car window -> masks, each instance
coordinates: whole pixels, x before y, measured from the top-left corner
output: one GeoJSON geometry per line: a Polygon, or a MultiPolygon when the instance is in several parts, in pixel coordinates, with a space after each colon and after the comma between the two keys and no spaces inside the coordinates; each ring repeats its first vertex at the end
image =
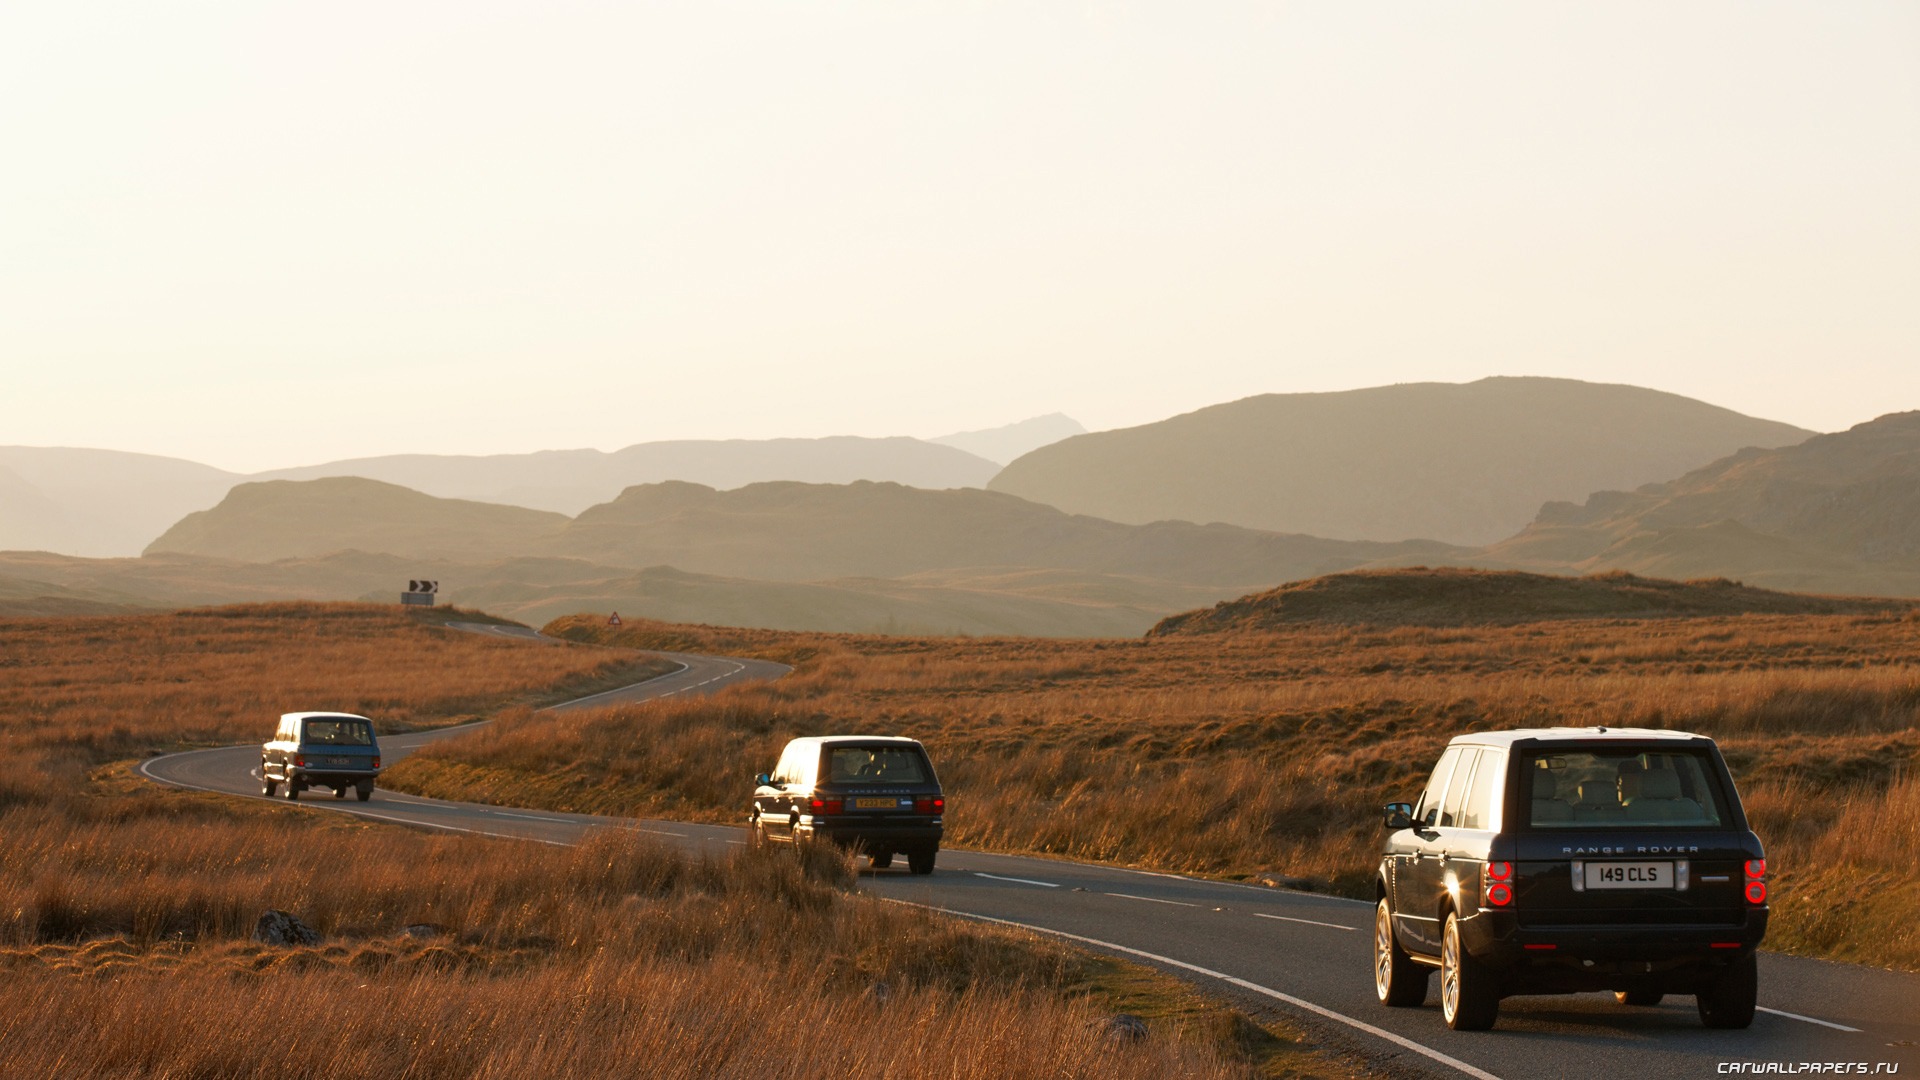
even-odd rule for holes
{"type": "Polygon", "coordinates": [[[1447,788],[1439,821],[1440,826],[1457,826],[1467,787],[1475,765],[1481,755],[1477,749],[1465,749],[1456,764],[1447,788]]]}
{"type": "Polygon", "coordinates": [[[1415,808],[1414,820],[1423,824],[1435,824],[1438,820],[1441,801],[1455,764],[1460,755],[1460,747],[1448,747],[1437,764],[1425,790],[1415,808]]]}
{"type": "Polygon", "coordinates": [[[1506,757],[1504,751],[1483,749],[1457,822],[1459,827],[1474,829],[1498,829],[1497,803],[1506,757]]]}
{"type": "Polygon", "coordinates": [[[828,783],[925,784],[930,778],[921,751],[912,747],[880,747],[836,746],[828,751],[828,783]]]}
{"type": "Polygon", "coordinates": [[[309,744],[352,746],[370,746],[374,743],[371,726],[367,721],[350,719],[311,719],[306,722],[305,742],[309,744]]]}
{"type": "Polygon", "coordinates": [[[778,786],[794,783],[794,770],[793,765],[796,754],[794,745],[790,743],[784,750],[777,764],[770,777],[773,784],[778,786]]]}
{"type": "Polygon", "coordinates": [[[1723,825],[1729,820],[1710,760],[1704,751],[1569,750],[1540,750],[1529,754],[1526,772],[1531,781],[1529,823],[1535,828],[1584,828],[1669,826],[1710,827],[1723,825]]]}

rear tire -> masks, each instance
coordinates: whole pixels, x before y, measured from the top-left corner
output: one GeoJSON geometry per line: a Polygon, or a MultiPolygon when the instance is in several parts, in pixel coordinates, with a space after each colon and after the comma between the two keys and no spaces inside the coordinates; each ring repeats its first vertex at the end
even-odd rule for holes
{"type": "Polygon", "coordinates": [[[1757,964],[1755,956],[1751,953],[1733,962],[1709,991],[1698,994],[1696,998],[1698,1011],[1704,1027],[1716,1029],[1745,1029],[1751,1025],[1757,1004],[1757,964]]]}
{"type": "Polygon", "coordinates": [[[751,850],[760,851],[765,850],[768,845],[768,840],[762,820],[757,813],[750,819],[748,827],[748,840],[747,845],[751,850]]]}
{"type": "Polygon", "coordinates": [[[370,801],[375,787],[374,783],[370,781],[364,781],[356,784],[356,796],[358,801],[363,802],[370,801]]]}
{"type": "Polygon", "coordinates": [[[1492,973],[1466,951],[1460,936],[1458,916],[1449,911],[1445,922],[1442,955],[1442,1012],[1448,1027],[1454,1030],[1479,1031],[1491,1029],[1497,1019],[1499,995],[1492,973]]]}
{"type": "Polygon", "coordinates": [[[279,785],[274,780],[267,778],[263,778],[262,785],[262,794],[267,797],[271,797],[275,796],[279,785]]]}
{"type": "Polygon", "coordinates": [[[910,872],[915,875],[929,875],[934,871],[937,853],[937,848],[926,848],[907,851],[910,872]]]}
{"type": "Polygon", "coordinates": [[[1393,932],[1391,911],[1387,899],[1381,898],[1376,909],[1375,942],[1375,969],[1377,998],[1381,1003],[1390,1007],[1410,1007],[1422,1005],[1426,999],[1429,983],[1429,970],[1413,961],[1399,945],[1393,932]]]}
{"type": "Polygon", "coordinates": [[[870,866],[874,869],[886,869],[891,866],[894,858],[894,852],[882,852],[869,854],[870,866]]]}
{"type": "Polygon", "coordinates": [[[288,779],[285,784],[285,788],[284,797],[289,800],[297,800],[299,795],[300,785],[292,779],[288,779]]]}
{"type": "Polygon", "coordinates": [[[1640,1007],[1652,1007],[1661,1004],[1665,996],[1663,992],[1647,990],[1616,991],[1614,995],[1618,1004],[1640,1007]]]}
{"type": "Polygon", "coordinates": [[[346,787],[341,787],[334,789],[335,799],[343,799],[346,797],[347,789],[346,787]]]}

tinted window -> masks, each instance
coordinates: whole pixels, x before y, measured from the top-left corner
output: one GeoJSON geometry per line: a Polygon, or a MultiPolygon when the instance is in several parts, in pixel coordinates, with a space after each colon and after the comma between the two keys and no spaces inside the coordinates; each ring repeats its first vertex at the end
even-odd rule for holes
{"type": "Polygon", "coordinates": [[[835,746],[828,751],[828,783],[905,784],[924,784],[929,782],[930,775],[921,752],[915,747],[881,747],[835,746]]]}
{"type": "Polygon", "coordinates": [[[1467,786],[1480,752],[1474,749],[1468,749],[1463,751],[1448,785],[1446,797],[1443,802],[1439,824],[1443,826],[1454,826],[1459,824],[1459,817],[1467,786]]]}
{"type": "Polygon", "coordinates": [[[1706,753],[1698,751],[1581,750],[1535,751],[1528,755],[1526,773],[1530,780],[1531,825],[1542,828],[1571,828],[1672,826],[1685,827],[1722,826],[1728,818],[1706,753]]]}
{"type": "Polygon", "coordinates": [[[1495,750],[1483,750],[1457,823],[1461,828],[1482,829],[1494,829],[1498,827],[1495,811],[1504,771],[1505,753],[1495,750]]]}
{"type": "Polygon", "coordinates": [[[366,746],[374,745],[371,726],[366,720],[351,720],[311,719],[306,722],[306,733],[305,742],[311,744],[366,746]]]}
{"type": "Polygon", "coordinates": [[[1440,805],[1454,766],[1460,755],[1460,748],[1449,746],[1438,763],[1415,809],[1415,821],[1433,825],[1438,819],[1440,805]]]}

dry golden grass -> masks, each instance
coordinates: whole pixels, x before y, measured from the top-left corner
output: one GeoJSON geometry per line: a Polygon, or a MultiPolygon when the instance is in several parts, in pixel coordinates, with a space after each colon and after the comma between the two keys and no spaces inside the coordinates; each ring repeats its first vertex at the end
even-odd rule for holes
{"type": "MultiPolygon", "coordinates": [[[[403,614],[348,605],[276,605],[174,615],[0,622],[0,1041],[7,1075],[244,1077],[354,1073],[377,1076],[764,1076],[838,1070],[856,1075],[1238,1077],[1278,1064],[1307,1076],[1347,1072],[1215,1005],[1169,1012],[1145,1045],[1111,1045],[1099,1031],[1117,965],[1026,935],[962,923],[853,894],[846,859],[742,853],[722,861],[687,857],[628,830],[607,830],[572,848],[428,833],[152,785],[132,774],[130,751],[260,738],[280,710],[321,705],[373,714],[385,729],[435,723],[643,676],[631,652],[506,642],[436,630],[403,614]],[[272,948],[248,940],[256,918],[267,908],[291,911],[326,935],[315,948],[272,948]]],[[[1168,999],[1173,980],[1127,968],[1168,999]]]]}
{"type": "Polygon", "coordinates": [[[929,743],[950,792],[950,843],[1242,877],[1275,872],[1355,896],[1369,890],[1379,842],[1378,805],[1414,795],[1447,738],[1468,731],[1557,724],[1661,727],[1698,731],[1721,741],[1777,874],[1771,947],[1920,969],[1920,886],[1914,879],[1920,740],[1920,621],[1907,614],[1572,622],[1465,628],[1304,626],[1283,634],[1099,642],[882,638],[632,625],[622,634],[583,620],[556,622],[549,631],[606,642],[766,656],[800,664],[792,677],[716,697],[557,717],[512,716],[492,730],[407,760],[393,779],[422,792],[598,812],[739,820],[752,773],[766,768],[793,735],[864,731],[910,734],[929,743]]]}

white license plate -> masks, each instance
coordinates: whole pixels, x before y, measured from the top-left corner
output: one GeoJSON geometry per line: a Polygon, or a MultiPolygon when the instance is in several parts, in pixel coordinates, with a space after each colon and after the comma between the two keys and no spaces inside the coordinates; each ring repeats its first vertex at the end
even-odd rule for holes
{"type": "Polygon", "coordinates": [[[1599,862],[1589,861],[1584,864],[1584,885],[1587,890],[1606,889],[1675,889],[1674,863],[1667,861],[1613,861],[1599,862]]]}

